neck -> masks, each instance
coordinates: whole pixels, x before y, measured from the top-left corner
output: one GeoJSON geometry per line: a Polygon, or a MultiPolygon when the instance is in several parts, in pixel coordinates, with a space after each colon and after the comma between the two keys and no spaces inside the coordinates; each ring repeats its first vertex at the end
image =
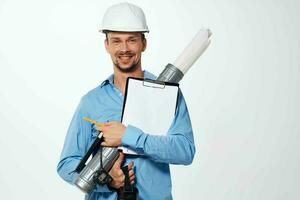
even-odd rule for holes
{"type": "Polygon", "coordinates": [[[136,70],[133,72],[124,73],[120,71],[115,67],[114,68],[114,85],[122,92],[123,96],[125,92],[126,82],[128,77],[144,78],[144,74],[140,66],[137,70],[136,70]]]}

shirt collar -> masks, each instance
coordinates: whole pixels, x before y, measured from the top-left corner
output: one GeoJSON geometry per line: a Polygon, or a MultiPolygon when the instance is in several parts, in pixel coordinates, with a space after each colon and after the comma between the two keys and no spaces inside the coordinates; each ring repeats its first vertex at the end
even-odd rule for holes
{"type": "Polygon", "coordinates": [[[111,75],[101,83],[100,87],[102,88],[104,86],[108,84],[113,84],[113,76],[114,78],[113,74],[111,75]]]}
{"type": "MultiPolygon", "coordinates": [[[[113,74],[111,75],[106,79],[102,82],[100,86],[101,88],[106,85],[109,84],[113,85],[114,74],[113,76],[113,74]]],[[[149,72],[145,70],[143,71],[144,73],[144,78],[147,79],[155,80],[156,78],[154,75],[149,72]]]]}

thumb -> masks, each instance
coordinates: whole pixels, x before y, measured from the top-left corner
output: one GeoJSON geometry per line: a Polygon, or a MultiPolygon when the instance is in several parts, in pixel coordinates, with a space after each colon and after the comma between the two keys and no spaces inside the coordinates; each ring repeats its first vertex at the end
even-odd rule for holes
{"type": "Polygon", "coordinates": [[[119,156],[116,162],[117,162],[120,167],[124,159],[124,154],[121,152],[119,152],[119,156]]]}

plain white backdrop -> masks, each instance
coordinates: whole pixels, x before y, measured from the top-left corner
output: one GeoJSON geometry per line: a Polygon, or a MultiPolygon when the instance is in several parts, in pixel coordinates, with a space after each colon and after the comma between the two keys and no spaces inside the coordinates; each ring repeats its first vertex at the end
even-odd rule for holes
{"type": "MultiPolygon", "coordinates": [[[[150,31],[146,36],[148,40],[148,47],[143,56],[143,68],[158,75],[168,62],[173,62],[182,50],[201,27],[209,27],[213,33],[211,45],[180,82],[190,111],[197,150],[193,164],[189,166],[172,166],[173,195],[175,200],[185,199],[226,200],[267,200],[300,199],[299,185],[300,151],[299,145],[300,135],[299,111],[300,41],[299,13],[300,3],[296,0],[279,1],[275,0],[255,0],[251,1],[239,0],[187,0],[183,1],[175,0],[132,0],[145,11],[150,31]]],[[[103,79],[112,73],[112,66],[109,55],[105,51],[103,44],[104,36],[97,31],[106,7],[121,1],[111,0],[0,0],[0,195],[1,200],[32,199],[69,199],[80,200],[84,195],[76,188],[64,182],[56,173],[56,167],[69,123],[80,98],[88,91],[101,83],[103,79]]]]}

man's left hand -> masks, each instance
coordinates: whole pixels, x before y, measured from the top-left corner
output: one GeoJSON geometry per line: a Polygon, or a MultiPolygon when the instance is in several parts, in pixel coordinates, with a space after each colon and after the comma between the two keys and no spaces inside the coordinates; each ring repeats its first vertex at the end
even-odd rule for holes
{"type": "Polygon", "coordinates": [[[122,136],[123,136],[125,132],[126,126],[121,123],[121,122],[116,121],[112,121],[104,124],[104,126],[97,126],[97,129],[103,133],[103,136],[104,140],[101,144],[102,146],[117,147],[121,145],[122,141],[122,136]]]}

